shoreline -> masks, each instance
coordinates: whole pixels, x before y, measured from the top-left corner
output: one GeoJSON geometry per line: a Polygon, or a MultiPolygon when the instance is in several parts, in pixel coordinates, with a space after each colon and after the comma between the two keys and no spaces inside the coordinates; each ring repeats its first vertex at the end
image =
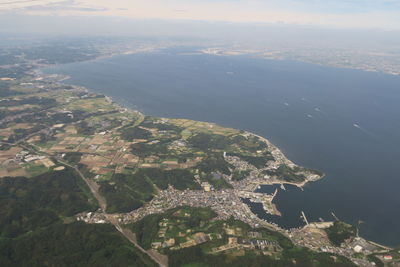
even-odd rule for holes
{"type": "MultiPolygon", "coordinates": [[[[84,86],[77,85],[70,83],[62,83],[62,82],[71,78],[70,76],[62,74],[46,74],[40,69],[34,70],[34,75],[37,79],[39,75],[46,76],[54,76],[54,82],[74,87],[74,89],[81,89],[90,92],[104,95],[108,99],[110,99],[111,103],[115,104],[121,108],[128,110],[131,112],[137,113],[143,116],[149,116],[138,110],[128,106],[120,101],[116,100],[113,97],[84,86]]],[[[270,147],[271,147],[271,154],[289,166],[294,167],[294,166],[303,168],[307,169],[307,168],[297,164],[287,158],[283,152],[275,145],[265,137],[259,135],[248,130],[243,130],[246,134],[258,137],[270,147]]],[[[289,184],[302,188],[306,184],[310,182],[317,181],[325,177],[325,173],[317,179],[307,179],[299,183],[292,182],[286,181],[274,181],[271,183],[255,183],[258,185],[289,184]]],[[[182,119],[191,120],[193,119],[183,118],[168,118],[171,119],[182,119]]],[[[214,122],[202,121],[203,122],[213,124],[219,124],[214,122]]],[[[169,119],[162,116],[153,116],[163,118],[169,119]]],[[[44,77],[45,80],[51,77],[44,77]]],[[[233,127],[227,126],[221,126],[226,127],[232,128],[233,127]]]]}
{"type": "MultiPolygon", "coordinates": [[[[318,179],[307,179],[300,183],[289,182],[281,181],[282,182],[277,181],[273,181],[270,183],[256,183],[259,185],[290,184],[302,189],[307,183],[316,181],[320,180],[326,176],[324,172],[318,179]]],[[[275,151],[281,156],[284,161],[291,164],[295,166],[299,166],[287,158],[281,150],[266,138],[249,131],[245,130],[246,133],[259,137],[263,141],[267,143],[275,151]]],[[[108,95],[104,94],[107,98],[111,99],[112,103],[116,104],[122,108],[126,109],[132,112],[135,112],[144,116],[147,116],[136,109],[130,107],[113,98],[108,95]]],[[[103,94],[104,93],[95,92],[97,91],[83,86],[79,86],[72,84],[64,83],[72,86],[77,89],[85,89],[91,92],[99,94],[103,94]]],[[[274,225],[275,228],[278,228],[284,231],[287,229],[281,228],[280,226],[274,225]]],[[[111,55],[105,57],[110,57],[124,54],[115,54],[111,55]]],[[[51,67],[56,65],[42,66],[41,68],[51,67]]],[[[68,78],[65,78],[60,80],[61,83],[68,78]]],[[[90,60],[92,61],[97,60],[102,58],[98,58],[90,60]]],[[[41,72],[39,72],[43,75],[48,75],[41,72]]],[[[385,247],[383,244],[379,246],[385,247]]],[[[252,213],[255,214],[257,217],[257,213],[252,213]]],[[[54,75],[60,75],[59,73],[54,75]]],[[[58,82],[56,78],[55,82],[58,82]]],[[[268,224],[272,224],[269,221],[268,224]]],[[[371,242],[373,241],[368,241],[371,242]]]]}
{"type": "MultiPolygon", "coordinates": [[[[77,85],[70,83],[61,83],[64,81],[70,79],[70,76],[61,74],[46,74],[40,70],[33,72],[37,75],[41,75],[44,76],[48,75],[54,77],[54,82],[71,86],[75,89],[79,89],[98,94],[102,94],[114,104],[121,108],[138,114],[144,117],[148,115],[146,115],[138,110],[130,107],[110,96],[103,93],[100,93],[95,90],[82,86],[77,85]]],[[[249,135],[258,137],[261,141],[266,143],[271,149],[271,154],[279,160],[291,167],[300,167],[308,169],[304,167],[296,164],[292,161],[288,159],[285,155],[279,148],[266,138],[254,133],[244,129],[244,133],[249,135]]],[[[286,181],[279,181],[275,180],[270,182],[266,181],[260,182],[254,182],[256,187],[263,185],[277,185],[290,184],[302,189],[305,184],[322,179],[326,175],[324,174],[317,179],[307,179],[299,183],[292,182],[286,181]]],[[[277,204],[273,203],[273,197],[270,202],[272,209],[272,213],[269,214],[273,215],[282,216],[282,215],[277,206],[277,204]]],[[[274,225],[276,227],[283,231],[286,230],[278,225],[274,225]]],[[[266,223],[273,225],[270,221],[266,223]]],[[[205,122],[215,124],[217,123],[211,122],[205,122]]],[[[264,209],[264,212],[269,212],[264,209]]],[[[257,214],[253,213],[254,215],[259,216],[257,214]]],[[[251,191],[254,192],[255,190],[251,191]]]]}
{"type": "MultiPolygon", "coordinates": [[[[119,108],[128,110],[130,112],[134,112],[144,117],[148,115],[146,115],[140,111],[132,108],[110,96],[103,93],[98,92],[93,89],[71,83],[64,83],[62,82],[71,78],[71,77],[67,75],[61,74],[46,74],[42,71],[42,67],[33,71],[34,75],[37,78],[40,74],[45,80],[49,78],[54,79],[53,82],[66,85],[72,86],[74,89],[83,90],[97,94],[101,94],[113,104],[117,105],[119,108]]],[[[271,154],[280,161],[285,164],[291,167],[299,167],[308,169],[304,167],[299,165],[288,159],[285,155],[279,148],[266,138],[264,137],[249,131],[250,130],[243,130],[245,134],[257,137],[263,142],[265,142],[270,148],[271,154]]],[[[307,179],[299,183],[284,181],[272,180],[274,181],[253,182],[257,187],[263,185],[277,185],[290,184],[302,189],[305,184],[322,179],[326,175],[324,174],[317,179],[307,179]]],[[[273,203],[273,197],[270,202],[272,209],[272,213],[270,213],[272,215],[283,216],[277,207],[277,204],[273,203]]],[[[266,222],[269,224],[273,225],[281,230],[286,230],[278,225],[270,224],[273,222],[266,222]]],[[[218,124],[213,122],[207,122],[205,123],[218,124]]],[[[269,213],[266,209],[263,211],[269,213]]],[[[254,215],[259,216],[257,214],[253,213],[254,215]]],[[[161,119],[165,117],[160,116],[161,119]]],[[[90,61],[96,60],[95,58],[90,61]]],[[[251,191],[254,192],[255,190],[251,191]]]]}
{"type": "MultiPolygon", "coordinates": [[[[280,159],[286,164],[289,166],[294,167],[294,166],[303,168],[308,169],[306,167],[299,165],[288,159],[285,155],[277,146],[272,143],[266,138],[262,136],[246,131],[246,133],[250,134],[259,138],[269,146],[272,147],[272,154],[280,159]]],[[[278,182],[280,181],[272,181],[272,183],[256,183],[259,185],[272,185],[276,184],[280,185],[284,184],[288,184],[296,186],[301,189],[308,183],[317,181],[322,179],[327,175],[323,172],[322,175],[317,175],[320,177],[316,179],[313,179],[308,177],[303,181],[299,183],[284,181],[278,182]]]]}

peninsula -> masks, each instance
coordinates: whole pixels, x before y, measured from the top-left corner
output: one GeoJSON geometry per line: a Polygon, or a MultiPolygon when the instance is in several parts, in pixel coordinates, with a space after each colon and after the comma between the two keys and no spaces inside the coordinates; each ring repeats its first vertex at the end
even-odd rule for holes
{"type": "MultiPolygon", "coordinates": [[[[37,245],[29,233],[33,233],[40,241],[48,231],[53,235],[43,247],[38,246],[38,262],[46,260],[57,265],[56,250],[45,256],[46,249],[60,248],[57,239],[62,239],[72,231],[79,235],[90,235],[97,240],[93,246],[102,251],[107,241],[115,240],[109,251],[123,259],[127,256],[141,266],[179,266],[207,261],[209,266],[238,265],[249,261],[259,265],[276,264],[287,266],[308,265],[372,266],[383,259],[384,255],[395,253],[356,236],[354,228],[341,222],[312,223],[301,229],[286,230],[263,220],[254,215],[242,199],[262,203],[266,212],[276,215],[280,214],[273,202],[274,195],[253,192],[259,185],[289,183],[299,186],[323,178],[322,172],[301,167],[288,160],[280,150],[264,138],[249,132],[223,127],[213,123],[179,119],[152,117],[116,104],[109,97],[95,93],[78,86],[62,84],[58,78],[30,71],[17,76],[2,77],[0,108],[0,191],[5,197],[0,202],[1,211],[0,228],[2,239],[0,245],[9,247],[8,256],[0,255],[0,264],[24,263],[20,240],[33,246],[37,245]]],[[[77,258],[87,264],[95,264],[97,258],[85,258],[77,251],[77,258]]],[[[111,264],[118,263],[118,257],[106,258],[106,249],[100,257],[111,264]]],[[[75,251],[71,244],[82,242],[71,238],[66,241],[68,248],[75,251]]],[[[94,241],[87,237],[83,248],[94,241]]]]}

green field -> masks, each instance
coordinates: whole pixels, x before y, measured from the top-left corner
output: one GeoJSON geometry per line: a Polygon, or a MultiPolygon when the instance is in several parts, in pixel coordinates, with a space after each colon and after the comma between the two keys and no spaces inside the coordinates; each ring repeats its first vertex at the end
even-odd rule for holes
{"type": "Polygon", "coordinates": [[[352,262],[343,257],[326,253],[319,253],[303,248],[295,246],[288,238],[277,232],[265,228],[253,229],[243,222],[232,219],[225,221],[218,221],[212,220],[216,215],[210,208],[200,208],[180,207],[168,211],[162,214],[149,215],[134,224],[125,225],[136,233],[139,244],[145,248],[150,248],[155,244],[174,239],[174,246],[160,247],[159,250],[169,256],[169,266],[294,266],[355,266],[352,262]],[[216,248],[226,245],[232,237],[239,239],[248,240],[253,239],[269,241],[274,245],[263,251],[253,248],[245,248],[239,247],[221,252],[213,253],[216,248]],[[208,236],[207,241],[195,244],[182,248],[189,240],[196,240],[197,235],[208,236]]]}

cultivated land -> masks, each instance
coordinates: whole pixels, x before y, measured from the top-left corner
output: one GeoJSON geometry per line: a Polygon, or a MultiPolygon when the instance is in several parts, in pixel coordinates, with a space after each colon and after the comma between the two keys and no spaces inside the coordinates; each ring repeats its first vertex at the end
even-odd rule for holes
{"type": "Polygon", "coordinates": [[[357,237],[353,228],[342,223],[311,223],[303,229],[284,230],[257,217],[241,199],[262,203],[266,212],[280,215],[272,201],[275,196],[253,192],[259,185],[289,183],[300,186],[323,177],[323,173],[298,166],[289,160],[268,140],[248,132],[222,127],[212,123],[187,120],[152,117],[121,107],[105,96],[92,93],[84,88],[61,84],[55,79],[39,74],[34,75],[25,69],[1,79],[0,124],[0,209],[0,246],[7,247],[7,253],[0,254],[0,263],[5,266],[20,264],[40,265],[44,262],[62,266],[71,264],[67,259],[71,254],[76,255],[76,261],[86,265],[151,266],[180,266],[184,265],[205,266],[243,265],[251,262],[255,266],[351,266],[355,263],[366,267],[374,264],[396,264],[398,254],[357,237]],[[87,247],[101,252],[89,257],[78,251],[87,247]],[[66,239],[64,246],[57,241],[66,239]],[[60,252],[66,258],[56,257],[60,252]],[[50,238],[45,240],[46,233],[50,233],[50,238]],[[79,235],[86,237],[78,240],[79,235]]]}

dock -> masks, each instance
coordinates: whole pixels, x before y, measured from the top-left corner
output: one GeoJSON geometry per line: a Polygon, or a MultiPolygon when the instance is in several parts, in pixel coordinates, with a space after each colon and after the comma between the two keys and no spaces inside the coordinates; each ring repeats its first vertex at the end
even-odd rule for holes
{"type": "Polygon", "coordinates": [[[272,196],[272,199],[274,199],[278,191],[278,189],[275,189],[275,190],[272,196]]]}
{"type": "Polygon", "coordinates": [[[309,225],[309,223],[304,212],[302,210],[301,213],[303,215],[301,215],[307,225],[309,225]]]}
{"type": "Polygon", "coordinates": [[[334,217],[336,221],[340,221],[336,215],[335,216],[334,212],[331,212],[332,216],[334,217]]]}

